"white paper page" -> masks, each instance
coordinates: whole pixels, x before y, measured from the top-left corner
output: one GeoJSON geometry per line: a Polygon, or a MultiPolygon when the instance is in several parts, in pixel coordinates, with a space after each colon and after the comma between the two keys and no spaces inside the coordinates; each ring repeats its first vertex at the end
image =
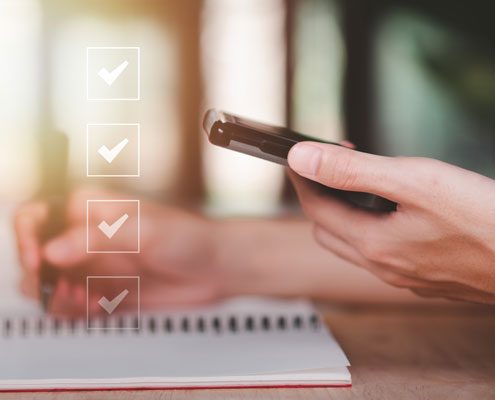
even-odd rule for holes
{"type": "MultiPolygon", "coordinates": [[[[292,329],[249,332],[197,333],[182,333],[146,332],[146,322],[140,332],[94,332],[90,335],[83,329],[75,336],[62,332],[55,336],[12,337],[0,340],[0,352],[2,359],[0,366],[1,380],[22,379],[102,379],[142,377],[182,377],[242,375],[302,370],[306,369],[342,367],[348,365],[348,361],[338,345],[325,328],[315,329],[310,328],[297,330],[292,329]]],[[[255,315],[260,313],[278,316],[302,314],[309,319],[311,308],[306,302],[286,302],[254,299],[238,299],[224,304],[216,309],[207,309],[201,312],[196,311],[190,315],[217,315],[232,316],[255,315]]]]}
{"type": "MultiPolygon", "coordinates": [[[[52,337],[12,337],[7,339],[0,337],[0,382],[13,379],[31,380],[36,379],[47,379],[54,382],[62,379],[119,381],[128,377],[135,382],[145,382],[145,378],[155,377],[163,383],[163,377],[194,381],[194,377],[230,376],[232,381],[242,375],[283,372],[319,368],[334,368],[348,365],[348,361],[339,346],[326,331],[268,332],[225,334],[178,334],[156,335],[130,332],[120,335],[113,332],[107,335],[99,333],[88,336],[84,327],[76,336],[60,334],[52,337]]],[[[42,316],[38,303],[20,295],[18,288],[20,275],[11,223],[12,208],[0,207],[0,308],[0,323],[4,316],[17,317],[42,316]]],[[[206,308],[195,310],[194,315],[207,315],[219,314],[244,316],[259,310],[276,315],[282,315],[287,312],[305,314],[313,310],[306,302],[266,301],[262,299],[235,299],[212,309],[206,308]]],[[[321,373],[327,377],[329,373],[321,373]]]]}

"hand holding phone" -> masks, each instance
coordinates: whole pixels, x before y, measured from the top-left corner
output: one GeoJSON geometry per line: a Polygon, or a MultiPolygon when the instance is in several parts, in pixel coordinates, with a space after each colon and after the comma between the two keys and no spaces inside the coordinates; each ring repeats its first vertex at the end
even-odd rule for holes
{"type": "MultiPolygon", "coordinates": [[[[287,128],[268,125],[214,109],[206,111],[203,122],[203,127],[209,139],[210,143],[272,162],[287,166],[287,157],[290,150],[296,143],[304,141],[314,141],[341,146],[337,143],[327,142],[298,133],[287,128]]],[[[396,203],[384,198],[368,193],[340,191],[320,185],[322,189],[351,203],[356,206],[374,211],[387,212],[396,211],[396,203]]]]}

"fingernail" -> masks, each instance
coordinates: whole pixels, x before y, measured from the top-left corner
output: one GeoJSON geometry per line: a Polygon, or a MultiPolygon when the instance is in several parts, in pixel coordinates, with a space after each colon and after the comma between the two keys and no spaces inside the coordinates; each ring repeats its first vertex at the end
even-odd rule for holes
{"type": "Polygon", "coordinates": [[[47,258],[51,261],[58,262],[62,262],[66,260],[70,255],[71,251],[72,251],[70,242],[66,240],[55,240],[48,243],[45,248],[45,254],[47,258]]]}
{"type": "Polygon", "coordinates": [[[288,160],[289,166],[295,171],[300,174],[307,175],[315,175],[317,172],[321,161],[322,155],[322,149],[316,146],[310,144],[304,143],[300,143],[292,147],[289,153],[288,160]]]}

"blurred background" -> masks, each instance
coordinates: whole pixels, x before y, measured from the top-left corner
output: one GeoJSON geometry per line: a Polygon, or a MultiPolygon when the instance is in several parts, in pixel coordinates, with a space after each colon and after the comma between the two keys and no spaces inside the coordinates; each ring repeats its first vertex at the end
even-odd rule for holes
{"type": "Polygon", "coordinates": [[[40,136],[53,131],[65,131],[71,139],[70,170],[74,183],[97,184],[140,193],[167,202],[200,206],[213,214],[274,215],[295,201],[284,177],[284,168],[209,145],[200,128],[201,117],[206,108],[214,107],[270,123],[290,126],[304,133],[331,140],[350,139],[363,150],[395,155],[420,155],[438,158],[495,177],[495,30],[493,1],[456,2],[443,0],[182,0],[0,0],[0,198],[11,203],[32,197],[39,183],[41,157],[38,144],[40,136]],[[92,102],[86,100],[86,50],[87,46],[137,46],[141,48],[141,101],[92,102]],[[86,123],[141,123],[141,178],[86,178],[86,123]]]}

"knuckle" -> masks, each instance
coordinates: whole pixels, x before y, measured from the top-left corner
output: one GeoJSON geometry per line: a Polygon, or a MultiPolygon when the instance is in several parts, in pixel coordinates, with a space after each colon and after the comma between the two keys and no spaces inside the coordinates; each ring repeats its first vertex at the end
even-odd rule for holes
{"type": "Polygon", "coordinates": [[[395,160],[411,171],[422,175],[426,172],[427,174],[431,174],[432,169],[436,169],[441,167],[444,163],[438,160],[430,158],[424,157],[396,157],[395,160]]]}
{"type": "Polygon", "coordinates": [[[422,182],[422,186],[430,190],[433,188],[438,186],[442,181],[437,172],[443,166],[442,162],[437,160],[424,158],[418,158],[418,165],[416,168],[416,172],[421,178],[422,182]]]}
{"type": "Polygon", "coordinates": [[[408,184],[411,185],[415,192],[419,194],[428,195],[428,200],[444,186],[444,180],[441,172],[446,164],[439,160],[421,157],[410,157],[399,160],[404,165],[404,169],[408,171],[412,174],[408,184]]]}

